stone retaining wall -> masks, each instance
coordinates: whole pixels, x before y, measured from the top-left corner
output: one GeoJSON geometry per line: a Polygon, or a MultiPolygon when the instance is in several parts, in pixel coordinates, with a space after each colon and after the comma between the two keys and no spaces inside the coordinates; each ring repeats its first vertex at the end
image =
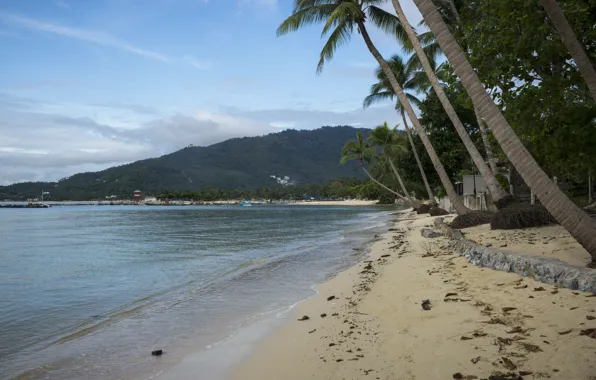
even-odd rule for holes
{"type": "Polygon", "coordinates": [[[471,263],[478,266],[485,267],[507,272],[514,272],[526,277],[530,277],[542,282],[560,287],[596,293],[596,270],[583,267],[574,266],[556,259],[534,256],[529,256],[508,252],[504,252],[478,244],[473,241],[464,238],[461,231],[452,229],[440,218],[435,218],[434,227],[450,239],[449,245],[455,252],[464,257],[471,263]]]}

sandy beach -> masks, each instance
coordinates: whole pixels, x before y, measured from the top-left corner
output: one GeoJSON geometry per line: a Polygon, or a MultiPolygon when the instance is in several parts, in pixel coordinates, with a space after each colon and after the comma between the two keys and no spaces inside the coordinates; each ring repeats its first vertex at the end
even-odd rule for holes
{"type": "MultiPolygon", "coordinates": [[[[230,376],[234,380],[353,379],[543,379],[596,379],[596,332],[589,332],[596,327],[596,298],[588,293],[557,288],[517,275],[474,266],[448,251],[446,237],[428,239],[421,236],[420,229],[431,225],[434,218],[404,211],[391,230],[373,244],[369,258],[318,287],[320,294],[300,304],[292,310],[287,322],[258,344],[230,376]],[[422,309],[423,300],[430,300],[429,310],[422,309]]],[[[505,249],[524,250],[527,254],[551,255],[576,264],[584,264],[586,253],[559,227],[536,230],[496,232],[483,225],[467,231],[467,237],[505,249]]]]}
{"type": "Polygon", "coordinates": [[[371,206],[377,204],[377,200],[345,200],[341,201],[298,201],[294,203],[289,203],[292,205],[302,205],[311,206],[315,205],[320,206],[371,206]]]}

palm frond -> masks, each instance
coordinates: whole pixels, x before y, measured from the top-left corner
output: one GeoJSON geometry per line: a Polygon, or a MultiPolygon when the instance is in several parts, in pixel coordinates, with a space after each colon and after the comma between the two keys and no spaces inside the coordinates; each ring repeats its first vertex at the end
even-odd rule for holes
{"type": "Polygon", "coordinates": [[[388,34],[396,38],[398,42],[402,44],[402,45],[409,44],[409,40],[403,26],[399,21],[397,16],[382,9],[376,6],[370,5],[367,9],[368,16],[371,22],[376,26],[388,34]]]}
{"type": "Polygon", "coordinates": [[[317,74],[320,74],[322,72],[325,61],[332,59],[335,51],[339,47],[349,42],[350,41],[353,28],[353,23],[348,20],[344,20],[344,22],[338,25],[334,31],[330,35],[328,40],[324,46],[320,54],[320,59],[317,68],[317,74]]]}
{"type": "Polygon", "coordinates": [[[357,4],[350,2],[343,2],[339,4],[328,18],[322,31],[321,36],[323,36],[327,34],[329,30],[349,20],[353,20],[358,18],[362,14],[361,10],[357,4]]]}
{"type": "Polygon", "coordinates": [[[337,7],[335,4],[318,4],[306,8],[300,9],[296,11],[280,24],[277,30],[277,36],[281,36],[299,29],[304,26],[322,22],[330,16],[337,7]]]}
{"type": "Polygon", "coordinates": [[[371,106],[373,104],[380,103],[384,101],[391,100],[395,97],[395,93],[392,91],[384,91],[380,92],[377,92],[369,94],[371,95],[366,96],[363,102],[363,108],[367,108],[371,106]]]}

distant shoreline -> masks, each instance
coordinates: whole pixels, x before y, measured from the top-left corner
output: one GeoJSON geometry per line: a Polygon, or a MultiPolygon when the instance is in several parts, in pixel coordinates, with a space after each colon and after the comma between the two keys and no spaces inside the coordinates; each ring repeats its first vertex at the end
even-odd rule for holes
{"type": "MultiPolygon", "coordinates": [[[[43,202],[25,202],[21,201],[9,202],[0,202],[0,209],[4,208],[9,209],[35,209],[55,207],[74,206],[239,206],[243,201],[234,201],[218,200],[220,201],[204,202],[178,201],[168,202],[144,202],[122,201],[111,202],[99,201],[67,201],[43,202]]],[[[342,200],[332,201],[326,200],[324,201],[278,201],[269,203],[258,201],[249,201],[253,206],[270,205],[280,205],[284,206],[291,205],[314,206],[369,206],[376,205],[378,201],[374,200],[342,200]]]]}

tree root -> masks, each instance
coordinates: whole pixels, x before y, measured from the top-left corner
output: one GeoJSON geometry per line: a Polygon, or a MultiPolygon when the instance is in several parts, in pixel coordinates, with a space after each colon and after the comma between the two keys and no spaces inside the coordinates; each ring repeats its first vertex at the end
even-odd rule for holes
{"type": "Polygon", "coordinates": [[[492,230],[501,229],[518,229],[547,226],[558,224],[554,217],[548,212],[544,206],[540,205],[516,204],[512,204],[496,212],[490,222],[492,230]]]}
{"type": "Polygon", "coordinates": [[[421,206],[416,209],[417,214],[424,214],[429,213],[430,209],[430,206],[427,204],[422,204],[421,206]]]}
{"type": "Polygon", "coordinates": [[[430,215],[433,216],[439,216],[448,215],[449,213],[449,212],[441,208],[433,206],[434,207],[430,207],[429,212],[430,215]]]}
{"type": "Polygon", "coordinates": [[[490,223],[495,214],[495,213],[488,211],[473,211],[466,214],[456,216],[452,222],[450,226],[455,229],[461,229],[490,223]]]}

